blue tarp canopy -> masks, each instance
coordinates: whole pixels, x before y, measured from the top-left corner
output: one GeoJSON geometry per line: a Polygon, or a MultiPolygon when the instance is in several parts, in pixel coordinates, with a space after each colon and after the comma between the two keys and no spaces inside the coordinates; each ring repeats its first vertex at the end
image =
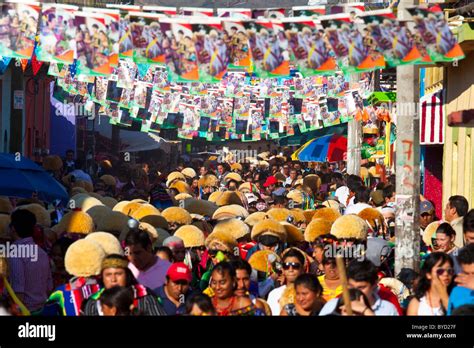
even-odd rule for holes
{"type": "Polygon", "coordinates": [[[68,199],[68,194],[64,187],[60,184],[46,171],[31,160],[22,156],[17,156],[16,154],[0,153],[0,195],[13,197],[30,198],[36,191],[38,199],[47,202],[52,202],[55,200],[61,200],[63,204],[67,204],[68,199]]]}

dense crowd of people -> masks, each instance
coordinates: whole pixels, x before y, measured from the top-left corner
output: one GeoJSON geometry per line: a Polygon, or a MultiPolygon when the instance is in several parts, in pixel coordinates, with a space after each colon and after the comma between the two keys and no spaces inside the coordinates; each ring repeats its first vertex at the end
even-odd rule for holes
{"type": "Polygon", "coordinates": [[[5,255],[0,260],[0,312],[9,315],[103,316],[162,315],[230,316],[259,315],[305,316],[316,315],[474,315],[474,211],[463,196],[451,196],[444,210],[444,221],[436,220],[434,204],[421,196],[420,213],[420,273],[405,268],[398,274],[394,273],[395,231],[395,179],[393,175],[382,181],[375,166],[363,165],[359,175],[347,175],[343,164],[293,162],[288,153],[268,152],[235,163],[231,156],[218,163],[214,157],[201,162],[185,163],[166,171],[149,163],[132,164],[106,159],[100,161],[94,173],[88,173],[70,150],[65,157],[47,156],[42,166],[68,190],[71,199],[65,207],[58,202],[42,202],[36,198],[0,197],[0,245],[10,248],[38,248],[34,258],[5,255]]]}

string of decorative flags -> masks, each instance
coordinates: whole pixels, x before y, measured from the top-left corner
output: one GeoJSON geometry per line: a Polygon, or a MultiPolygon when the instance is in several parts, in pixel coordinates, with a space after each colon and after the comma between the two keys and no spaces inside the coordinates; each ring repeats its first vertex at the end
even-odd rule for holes
{"type": "Polygon", "coordinates": [[[57,85],[70,95],[80,95],[90,111],[108,115],[112,124],[131,125],[134,120],[142,121],[142,131],[159,131],[163,128],[177,128],[180,138],[202,137],[209,140],[234,139],[250,141],[280,137],[345,122],[355,116],[367,122],[374,121],[385,111],[367,105],[367,97],[371,91],[370,71],[406,64],[427,64],[463,59],[464,55],[438,6],[409,8],[413,22],[398,21],[391,9],[365,12],[360,4],[345,4],[345,13],[326,15],[324,6],[292,7],[292,17],[285,17],[285,9],[252,10],[248,9],[217,9],[217,17],[213,17],[214,9],[145,6],[109,5],[104,9],[20,0],[7,0],[0,8],[0,74],[12,58],[18,59],[24,71],[30,60],[36,74],[43,63],[49,63],[49,74],[57,77],[57,85]],[[358,86],[349,88],[348,73],[365,73],[358,86]]]}

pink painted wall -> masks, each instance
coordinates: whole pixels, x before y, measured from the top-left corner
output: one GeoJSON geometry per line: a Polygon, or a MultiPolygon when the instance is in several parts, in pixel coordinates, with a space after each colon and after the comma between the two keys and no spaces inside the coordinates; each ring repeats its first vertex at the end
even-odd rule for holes
{"type": "Polygon", "coordinates": [[[425,164],[424,187],[424,197],[433,203],[435,207],[435,212],[438,219],[441,219],[443,210],[442,201],[442,169],[443,149],[443,145],[429,145],[431,146],[426,146],[424,164],[425,164]]]}

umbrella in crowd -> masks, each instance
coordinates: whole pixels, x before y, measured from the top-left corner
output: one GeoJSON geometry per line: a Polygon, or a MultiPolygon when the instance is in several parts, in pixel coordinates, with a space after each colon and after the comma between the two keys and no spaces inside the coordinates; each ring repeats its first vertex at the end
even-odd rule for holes
{"type": "Polygon", "coordinates": [[[26,198],[30,198],[36,194],[38,199],[48,202],[51,202],[58,199],[65,203],[68,199],[68,194],[64,188],[41,167],[35,164],[33,161],[22,156],[17,156],[14,154],[0,153],[0,195],[26,198]]]}

